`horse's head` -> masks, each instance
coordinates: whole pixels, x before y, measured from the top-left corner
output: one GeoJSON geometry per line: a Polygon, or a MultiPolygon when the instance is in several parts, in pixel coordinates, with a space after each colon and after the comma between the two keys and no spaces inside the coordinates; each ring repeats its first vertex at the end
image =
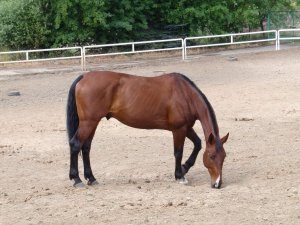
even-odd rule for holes
{"type": "Polygon", "coordinates": [[[229,134],[229,133],[221,139],[217,140],[215,138],[213,134],[210,134],[208,139],[206,143],[206,147],[205,151],[203,155],[203,162],[205,166],[208,170],[211,177],[211,184],[213,188],[220,188],[222,183],[222,169],[224,160],[226,156],[225,149],[224,151],[223,144],[227,141],[229,134]]]}

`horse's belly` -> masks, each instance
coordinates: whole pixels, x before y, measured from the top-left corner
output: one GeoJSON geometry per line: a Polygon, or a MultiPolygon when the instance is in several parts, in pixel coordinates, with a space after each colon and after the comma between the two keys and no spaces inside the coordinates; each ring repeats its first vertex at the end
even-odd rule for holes
{"type": "Polygon", "coordinates": [[[113,117],[122,123],[128,126],[136,128],[145,129],[169,129],[169,125],[167,119],[163,117],[156,117],[152,115],[152,116],[146,113],[145,113],[141,115],[135,115],[137,114],[130,115],[122,113],[118,113],[116,114],[112,114],[112,118],[113,117]]]}

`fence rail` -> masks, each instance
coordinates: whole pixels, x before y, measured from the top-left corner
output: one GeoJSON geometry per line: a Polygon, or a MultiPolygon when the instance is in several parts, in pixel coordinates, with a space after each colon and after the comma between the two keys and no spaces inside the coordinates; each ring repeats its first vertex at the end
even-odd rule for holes
{"type": "Polygon", "coordinates": [[[280,29],[282,30],[278,30],[278,45],[277,50],[280,50],[280,41],[293,40],[300,40],[300,29],[280,29]],[[293,36],[291,36],[288,34],[290,36],[285,37],[287,36],[282,36],[282,33],[290,33],[292,32],[293,34],[293,36]],[[298,33],[299,36],[295,36],[295,32],[299,32],[298,33]]]}
{"type": "Polygon", "coordinates": [[[171,39],[161,40],[150,41],[130,42],[126,43],[110,44],[97,45],[89,46],[84,46],[83,49],[84,56],[83,63],[85,69],[86,67],[86,58],[104,56],[124,55],[140,53],[155,52],[169,51],[180,50],[182,51],[182,55],[184,55],[184,48],[183,39],[179,38],[175,39],[171,39]],[[126,46],[131,48],[131,50],[129,51],[109,52],[109,53],[88,54],[88,50],[91,49],[100,49],[111,47],[121,47],[119,46],[127,47],[126,46]],[[136,47],[140,45],[158,44],[162,44],[164,43],[172,43],[176,44],[177,43],[181,44],[180,46],[176,47],[168,47],[164,48],[162,47],[151,49],[136,50],[136,47]]]}
{"type": "Polygon", "coordinates": [[[242,44],[252,43],[267,42],[271,42],[275,41],[276,42],[275,47],[276,50],[277,48],[277,31],[275,30],[270,30],[272,31],[251,32],[243,33],[229,34],[219,35],[215,35],[196,37],[191,37],[185,38],[184,42],[185,48],[185,57],[183,58],[187,59],[187,49],[200,48],[209,47],[224,46],[242,44]],[[229,41],[222,42],[203,44],[189,45],[187,41],[203,40],[207,42],[208,41],[212,39],[219,39],[221,38],[226,39],[229,41]],[[273,38],[269,36],[258,39],[251,40],[253,36],[261,35],[261,34],[265,35],[266,34],[274,34],[273,38]],[[240,36],[245,37],[249,37],[250,40],[246,40],[242,41],[235,41],[235,37],[239,37],[240,36]]]}
{"type": "Polygon", "coordinates": [[[80,59],[82,71],[86,69],[86,58],[119,55],[133,54],[153,52],[174,51],[181,51],[183,61],[188,58],[187,49],[234,45],[252,43],[271,42],[275,42],[275,50],[280,50],[280,42],[288,40],[300,40],[300,29],[283,29],[279,30],[276,30],[253,32],[206,36],[194,37],[188,37],[184,39],[180,38],[162,40],[146,41],[134,42],[111,44],[95,45],[80,47],[70,47],[46,49],[28,50],[14,51],[0,52],[0,64],[2,64],[32,62],[56,60],[80,59]],[[44,58],[40,57],[33,58],[32,54],[37,53],[43,53],[58,52],[57,51],[64,52],[73,51],[71,56],[52,57],[52,56],[44,58]],[[112,48],[117,48],[121,47],[126,50],[120,51],[120,50],[104,52],[102,51],[106,48],[113,50],[112,48]],[[286,37],[281,34],[285,33],[289,33],[293,32],[294,35],[286,37]],[[93,48],[97,52],[93,54],[93,48]],[[221,42],[217,39],[224,39],[221,42]],[[203,43],[198,44],[200,40],[203,43]],[[238,38],[242,38],[242,40],[238,40],[238,38]],[[152,47],[156,45],[159,47],[152,47]],[[2,60],[6,58],[9,60],[2,60]],[[12,60],[11,58],[16,58],[12,60]]]}
{"type": "Polygon", "coordinates": [[[42,61],[61,60],[70,59],[80,59],[82,67],[83,65],[83,54],[82,47],[66,47],[62,48],[56,48],[46,49],[28,50],[12,51],[4,52],[0,52],[0,57],[10,57],[14,55],[23,55],[23,59],[19,59],[20,57],[14,60],[2,61],[0,61],[0,63],[4,64],[13,63],[35,62],[42,61]],[[78,50],[80,53],[80,55],[56,57],[42,58],[30,58],[30,53],[42,53],[60,51],[68,51],[71,50],[78,50]]]}

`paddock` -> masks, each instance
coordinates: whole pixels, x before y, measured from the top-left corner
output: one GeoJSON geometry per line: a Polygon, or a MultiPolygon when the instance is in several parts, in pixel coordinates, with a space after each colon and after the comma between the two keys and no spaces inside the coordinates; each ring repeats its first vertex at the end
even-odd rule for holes
{"type": "MultiPolygon", "coordinates": [[[[56,73],[20,76],[0,76],[0,224],[300,224],[300,60],[300,47],[287,50],[231,55],[212,55],[184,61],[165,61],[124,68],[115,68],[116,71],[145,76],[156,76],[162,73],[179,72],[189,77],[204,92],[214,108],[218,121],[221,137],[230,132],[229,139],[224,146],[227,153],[223,169],[223,187],[219,190],[210,188],[210,177],[202,162],[203,149],[200,153],[195,165],[186,176],[190,183],[186,186],[176,183],[174,177],[174,162],[172,136],[170,132],[158,130],[141,130],[128,127],[113,119],[100,121],[92,146],[91,157],[92,169],[100,185],[78,189],[73,188],[68,176],[69,170],[69,152],[65,124],[65,115],[67,92],[72,82],[81,72],[60,72],[56,73]],[[7,96],[10,91],[19,91],[21,96],[7,96]]],[[[186,140],[183,160],[188,157],[192,149],[192,143],[186,140]]],[[[197,122],[194,129],[204,141],[201,124],[197,122]]],[[[80,174],[82,178],[83,166],[80,160],[80,174]]]]}

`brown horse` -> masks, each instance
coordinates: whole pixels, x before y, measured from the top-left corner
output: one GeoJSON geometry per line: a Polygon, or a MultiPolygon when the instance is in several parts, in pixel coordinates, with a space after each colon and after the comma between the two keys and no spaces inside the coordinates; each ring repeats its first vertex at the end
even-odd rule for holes
{"type": "Polygon", "coordinates": [[[229,134],[222,138],[219,137],[219,131],[214,111],[211,105],[204,94],[200,91],[192,81],[182,74],[175,73],[167,74],[156,77],[144,77],[112,72],[105,71],[101,72],[89,72],[78,77],[71,86],[68,97],[67,110],[67,127],[70,149],[70,170],[69,177],[75,181],[74,186],[83,186],[78,170],[78,155],[81,149],[84,167],[84,176],[88,181],[88,186],[97,183],[91,170],[89,154],[93,137],[98,124],[104,116],[108,119],[112,117],[129,126],[144,129],[162,129],[171,131],[173,135],[175,163],[175,178],[181,183],[188,183],[184,176],[194,164],[201,147],[201,141],[193,129],[196,120],[200,120],[205,135],[206,147],[203,157],[203,163],[207,168],[211,177],[211,185],[215,188],[220,188],[222,183],[222,172],[223,162],[226,155],[223,145],[228,139],[229,134]],[[186,137],[192,141],[194,145],[194,149],[185,164],[181,165],[184,143],[186,137]]]}

